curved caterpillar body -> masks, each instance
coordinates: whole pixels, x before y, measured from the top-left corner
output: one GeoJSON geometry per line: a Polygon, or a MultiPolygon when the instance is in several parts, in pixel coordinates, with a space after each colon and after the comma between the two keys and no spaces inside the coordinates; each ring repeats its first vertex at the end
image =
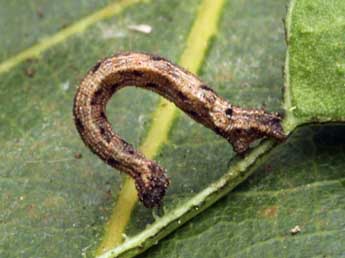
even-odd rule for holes
{"type": "Polygon", "coordinates": [[[115,133],[107,119],[105,110],[107,102],[115,92],[126,86],[138,86],[156,92],[174,103],[192,118],[227,139],[233,146],[236,153],[244,153],[253,141],[262,137],[266,136],[281,140],[285,138],[282,128],[280,124],[281,118],[277,113],[268,113],[263,110],[249,109],[244,109],[231,105],[195,76],[187,71],[158,56],[140,53],[122,53],[98,62],[88,73],[81,83],[75,96],[73,110],[76,127],[86,145],[103,160],[111,166],[130,175],[134,179],[140,200],[147,207],[159,206],[169,184],[169,180],[164,169],[154,161],[148,159],[115,133]]]}

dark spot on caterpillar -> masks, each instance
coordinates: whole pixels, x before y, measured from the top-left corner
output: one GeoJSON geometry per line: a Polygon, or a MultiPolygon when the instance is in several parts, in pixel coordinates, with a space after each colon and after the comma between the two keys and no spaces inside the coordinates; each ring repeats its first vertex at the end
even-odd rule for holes
{"type": "Polygon", "coordinates": [[[146,87],[153,88],[158,88],[159,87],[156,83],[150,82],[146,84],[146,87]]]}
{"type": "Polygon", "coordinates": [[[134,70],[133,73],[134,76],[139,77],[143,77],[144,73],[139,71],[134,70]]]}
{"type": "Polygon", "coordinates": [[[107,160],[106,161],[109,165],[113,167],[117,167],[120,163],[120,162],[111,157],[112,158],[110,158],[107,160]]]}
{"type": "Polygon", "coordinates": [[[116,83],[118,84],[112,84],[110,88],[110,93],[113,94],[121,85],[121,83],[116,83]]]}
{"type": "Polygon", "coordinates": [[[129,148],[131,149],[126,149],[126,153],[127,152],[132,155],[136,152],[132,149],[134,148],[129,148]]]}
{"type": "Polygon", "coordinates": [[[75,118],[75,123],[77,128],[79,132],[83,132],[84,131],[84,127],[80,119],[76,117],[75,118]]]}
{"type": "Polygon", "coordinates": [[[151,59],[151,60],[156,61],[168,61],[166,59],[160,56],[156,55],[150,55],[151,59]]]}
{"type": "Polygon", "coordinates": [[[185,94],[179,91],[178,93],[177,91],[178,98],[182,100],[183,101],[189,100],[188,99],[185,95],[185,94]]]}
{"type": "Polygon", "coordinates": [[[211,91],[209,92],[215,93],[214,90],[207,86],[208,85],[203,84],[199,87],[202,89],[206,91],[211,91]]]}
{"type": "Polygon", "coordinates": [[[189,113],[189,114],[194,117],[199,117],[199,114],[196,112],[191,110],[187,112],[189,113]]]}
{"type": "Polygon", "coordinates": [[[106,119],[106,116],[104,112],[102,111],[101,110],[100,116],[101,118],[106,119]]]}
{"type": "Polygon", "coordinates": [[[98,70],[98,69],[100,66],[102,62],[100,61],[98,61],[92,68],[91,70],[93,74],[94,73],[98,70]]]}
{"type": "Polygon", "coordinates": [[[112,139],[112,135],[111,132],[109,132],[105,126],[106,125],[102,125],[99,127],[100,133],[103,137],[106,142],[109,143],[110,143],[112,139]]]}
{"type": "Polygon", "coordinates": [[[280,121],[282,119],[285,118],[285,114],[284,111],[278,111],[280,112],[276,112],[275,114],[280,121]]]}
{"type": "Polygon", "coordinates": [[[98,103],[97,102],[97,98],[92,98],[90,102],[91,105],[97,105],[98,103]]]}
{"type": "Polygon", "coordinates": [[[119,71],[118,73],[125,81],[126,79],[127,78],[131,78],[132,76],[133,71],[119,71]]]}
{"type": "Polygon", "coordinates": [[[192,110],[187,110],[189,111],[186,111],[193,119],[197,121],[202,122],[204,119],[202,115],[202,114],[199,113],[192,110]]]}
{"type": "Polygon", "coordinates": [[[135,151],[132,145],[126,142],[125,140],[121,139],[120,140],[123,145],[123,150],[128,153],[132,155],[133,153],[134,155],[135,151]]]}
{"type": "Polygon", "coordinates": [[[223,132],[220,128],[216,127],[215,126],[214,131],[219,135],[224,136],[224,139],[225,137],[228,141],[229,140],[226,134],[226,133],[223,132]]]}
{"type": "Polygon", "coordinates": [[[124,149],[125,151],[126,152],[132,155],[135,153],[133,146],[127,143],[126,144],[124,149]]]}
{"type": "Polygon", "coordinates": [[[231,117],[233,113],[233,112],[232,108],[227,108],[225,111],[226,115],[229,117],[231,117]]]}
{"type": "Polygon", "coordinates": [[[101,96],[103,91],[100,89],[96,91],[92,97],[91,101],[90,102],[91,105],[96,105],[101,103],[99,102],[103,99],[102,98],[101,96]]]}
{"type": "Polygon", "coordinates": [[[136,70],[131,70],[127,71],[120,71],[118,72],[120,76],[121,76],[125,83],[128,79],[129,81],[133,79],[133,77],[143,77],[144,75],[144,73],[140,71],[136,70]]]}

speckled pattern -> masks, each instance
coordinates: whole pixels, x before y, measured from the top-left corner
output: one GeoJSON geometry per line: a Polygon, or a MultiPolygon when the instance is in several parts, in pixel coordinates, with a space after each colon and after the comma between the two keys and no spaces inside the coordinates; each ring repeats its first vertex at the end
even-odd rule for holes
{"type": "Polygon", "coordinates": [[[192,118],[227,139],[233,146],[235,151],[240,154],[244,154],[248,149],[250,144],[257,139],[267,136],[282,141],[285,137],[281,125],[281,117],[275,113],[268,113],[263,110],[251,109],[244,109],[234,106],[229,103],[191,73],[161,57],[149,54],[129,52],[131,53],[122,53],[98,62],[88,73],[82,81],[75,96],[73,110],[76,127],[86,145],[105,162],[113,167],[129,174],[135,181],[138,192],[139,198],[146,207],[159,206],[169,184],[169,180],[164,169],[154,161],[148,159],[113,131],[106,117],[105,111],[107,102],[116,91],[126,86],[138,86],[156,92],[174,103],[192,118]]]}

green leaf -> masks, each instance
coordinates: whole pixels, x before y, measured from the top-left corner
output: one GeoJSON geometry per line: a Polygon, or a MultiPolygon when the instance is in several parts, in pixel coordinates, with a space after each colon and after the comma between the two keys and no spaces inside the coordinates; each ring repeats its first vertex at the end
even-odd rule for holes
{"type": "Polygon", "coordinates": [[[298,124],[312,122],[345,121],[345,106],[344,102],[345,92],[345,48],[343,36],[345,32],[345,17],[344,19],[345,6],[344,1],[340,0],[329,1],[315,0],[307,0],[297,1],[293,0],[291,2],[287,18],[287,32],[288,52],[286,66],[287,79],[286,84],[286,109],[299,121],[298,124]]]}
{"type": "MultiPolygon", "coordinates": [[[[163,211],[145,209],[140,203],[135,205],[136,197],[132,183],[102,162],[83,145],[74,127],[71,111],[75,88],[88,69],[99,59],[119,51],[137,50],[158,53],[198,74],[218,92],[232,103],[248,107],[262,107],[274,111],[281,111],[282,67],[285,59],[284,28],[281,18],[285,16],[287,0],[265,0],[225,1],[217,0],[153,1],[124,0],[111,3],[104,1],[63,1],[53,4],[5,3],[0,11],[1,31],[8,36],[0,45],[0,76],[2,81],[0,95],[0,139],[1,143],[0,186],[0,257],[76,257],[82,255],[91,256],[102,253],[104,247],[110,250],[102,257],[132,256],[142,252],[179,227],[183,227],[142,255],[149,257],[228,257],[341,256],[344,252],[344,177],[344,127],[321,127],[309,126],[296,131],[286,142],[273,149],[275,142],[262,141],[243,159],[235,157],[228,143],[192,120],[152,93],[136,89],[125,89],[114,96],[108,108],[108,115],[114,127],[123,137],[167,168],[172,183],[166,196],[163,211]],[[129,30],[128,25],[147,24],[153,27],[152,34],[143,34],[129,30]],[[252,174],[251,178],[208,210],[207,208],[252,174]],[[302,231],[294,236],[289,231],[298,224],[302,231]]],[[[340,40],[342,3],[333,0],[331,7],[323,6],[322,1],[299,0],[290,6],[287,22],[289,46],[286,70],[285,121],[288,131],[305,122],[340,120],[344,117],[343,106],[339,109],[340,79],[335,77],[332,68],[320,71],[321,64],[331,64],[336,40],[340,40]],[[308,23],[303,8],[312,10],[307,17],[312,17],[323,26],[328,22],[327,18],[334,14],[334,31],[329,31],[329,44],[324,40],[320,51],[307,51],[305,44],[319,39],[315,35],[311,38],[296,37],[300,24],[308,23]],[[320,86],[334,87],[338,92],[335,99],[327,95],[327,110],[314,110],[310,102],[316,98],[306,94],[313,85],[323,94],[333,94],[320,86]],[[308,70],[301,68],[311,66],[315,71],[308,82],[308,70]],[[314,85],[316,75],[323,81],[314,85]],[[296,100],[302,96],[306,102],[296,100]]],[[[316,27],[317,22],[308,22],[316,27]]],[[[341,64],[341,56],[336,61],[341,64]]]]}
{"type": "Polygon", "coordinates": [[[84,1],[80,0],[70,1],[63,0],[58,2],[42,1],[31,3],[24,1],[20,3],[16,2],[2,3],[2,8],[0,8],[0,14],[2,25],[0,28],[0,35],[3,35],[2,40],[0,42],[0,62],[3,62],[12,57],[12,56],[44,39],[50,38],[56,33],[62,29],[69,26],[85,16],[93,12],[98,9],[105,7],[108,1],[104,0],[94,0],[84,1]]]}

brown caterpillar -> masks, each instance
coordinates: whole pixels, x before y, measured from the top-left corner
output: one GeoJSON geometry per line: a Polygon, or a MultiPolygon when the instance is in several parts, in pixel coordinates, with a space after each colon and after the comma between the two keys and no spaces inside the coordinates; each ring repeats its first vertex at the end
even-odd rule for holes
{"type": "Polygon", "coordinates": [[[116,91],[126,86],[137,86],[153,91],[173,102],[192,118],[222,136],[230,142],[237,153],[243,154],[255,140],[265,136],[281,140],[285,138],[281,124],[281,117],[275,113],[268,113],[263,110],[249,109],[244,109],[234,106],[229,103],[191,73],[161,57],[147,54],[129,52],[131,53],[122,53],[98,62],[88,73],[82,81],[75,96],[73,110],[76,127],[86,145],[103,160],[111,166],[130,175],[134,179],[140,200],[147,207],[159,206],[169,184],[169,180],[164,169],[154,161],[148,159],[113,131],[105,113],[107,102],[116,91]]]}

